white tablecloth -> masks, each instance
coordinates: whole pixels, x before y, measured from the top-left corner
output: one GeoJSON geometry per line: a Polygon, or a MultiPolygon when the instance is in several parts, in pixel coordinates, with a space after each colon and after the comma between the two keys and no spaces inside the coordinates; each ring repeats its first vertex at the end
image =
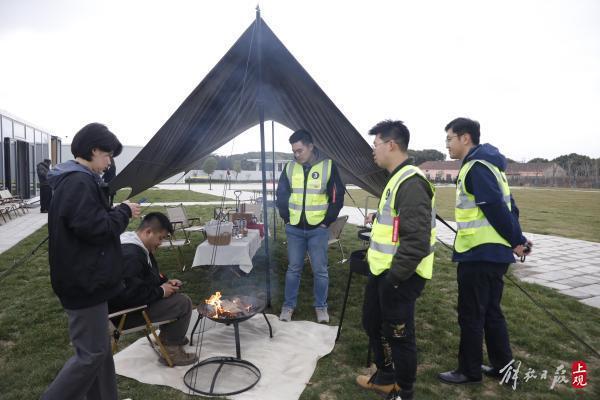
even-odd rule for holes
{"type": "Polygon", "coordinates": [[[261,244],[261,240],[259,230],[252,229],[248,229],[248,235],[240,239],[232,238],[230,244],[225,246],[218,246],[210,245],[207,240],[203,242],[197,247],[192,267],[207,265],[238,265],[243,272],[248,273],[252,270],[252,259],[261,244]]]}

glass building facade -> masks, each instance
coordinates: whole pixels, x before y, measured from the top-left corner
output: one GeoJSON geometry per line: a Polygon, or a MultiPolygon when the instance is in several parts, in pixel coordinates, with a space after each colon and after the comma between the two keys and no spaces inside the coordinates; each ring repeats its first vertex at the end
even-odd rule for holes
{"type": "Polygon", "coordinates": [[[45,159],[50,159],[53,165],[62,162],[61,145],[61,139],[45,131],[12,116],[0,110],[0,186],[10,190],[12,194],[24,198],[30,198],[39,195],[39,183],[36,171],[36,165],[45,159]]]}

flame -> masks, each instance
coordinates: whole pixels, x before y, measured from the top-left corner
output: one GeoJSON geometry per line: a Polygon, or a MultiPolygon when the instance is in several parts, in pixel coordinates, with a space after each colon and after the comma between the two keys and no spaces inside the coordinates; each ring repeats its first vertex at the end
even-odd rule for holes
{"type": "Polygon", "coordinates": [[[238,296],[230,300],[226,299],[221,300],[222,296],[221,292],[217,291],[207,299],[206,298],[205,303],[214,308],[214,314],[207,316],[211,318],[232,318],[244,313],[250,313],[253,305],[244,303],[238,296]]]}
{"type": "Polygon", "coordinates": [[[210,317],[218,317],[219,314],[223,314],[225,311],[222,306],[221,297],[222,297],[221,292],[217,291],[215,294],[211,295],[209,299],[204,301],[206,302],[205,303],[214,307],[215,309],[215,314],[210,317]]]}

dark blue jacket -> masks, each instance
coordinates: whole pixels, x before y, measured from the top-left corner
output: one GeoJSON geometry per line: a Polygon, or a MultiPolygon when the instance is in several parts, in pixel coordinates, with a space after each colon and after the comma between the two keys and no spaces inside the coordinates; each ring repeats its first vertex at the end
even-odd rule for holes
{"type": "Polygon", "coordinates": [[[111,209],[100,176],[75,161],[71,160],[57,166],[50,171],[48,181],[53,191],[53,199],[50,205],[48,216],[50,274],[52,286],[64,307],[68,309],[78,309],[90,307],[106,301],[117,294],[123,289],[122,280],[123,260],[119,236],[127,227],[132,212],[125,203],[111,209]]]}
{"type": "MultiPolygon", "coordinates": [[[[503,200],[503,193],[494,174],[485,166],[477,162],[468,172],[465,181],[467,191],[473,194],[476,202],[489,222],[500,235],[511,244],[511,248],[498,244],[483,244],[463,253],[453,252],[453,262],[473,262],[482,261],[502,263],[514,263],[515,260],[512,249],[518,245],[526,242],[526,238],[522,234],[519,222],[519,211],[511,194],[511,211],[503,200]]],[[[471,149],[463,161],[462,165],[471,160],[482,160],[487,161],[498,167],[501,171],[505,171],[507,166],[506,158],[501,154],[497,148],[489,144],[481,144],[471,149]]]]}

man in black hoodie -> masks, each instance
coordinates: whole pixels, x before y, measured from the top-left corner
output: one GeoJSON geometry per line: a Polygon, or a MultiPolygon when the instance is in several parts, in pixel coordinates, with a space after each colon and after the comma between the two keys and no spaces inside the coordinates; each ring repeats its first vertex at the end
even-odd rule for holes
{"type": "Polygon", "coordinates": [[[66,363],[43,395],[41,399],[118,399],[116,377],[109,338],[107,334],[108,318],[107,300],[121,291],[122,257],[119,236],[126,228],[131,217],[139,216],[139,204],[123,203],[114,208],[110,208],[100,175],[109,165],[111,156],[119,155],[123,147],[114,134],[101,124],[92,123],[83,127],[73,138],[71,149],[75,159],[56,166],[49,174],[49,183],[53,190],[53,196],[48,215],[50,276],[53,288],[68,316],[69,334],[75,353],[66,363]]]}
{"type": "MultiPolygon", "coordinates": [[[[158,212],[146,214],[136,232],[124,232],[121,236],[121,244],[124,260],[124,271],[123,275],[125,290],[109,301],[109,308],[111,312],[143,305],[148,305],[147,311],[151,319],[155,321],[174,320],[173,322],[161,326],[160,338],[166,349],[174,365],[189,365],[198,360],[195,354],[185,352],[183,346],[190,342],[186,336],[193,308],[191,299],[184,294],[178,293],[182,285],[182,281],[175,279],[169,279],[161,273],[153,254],[167,236],[173,233],[173,228],[167,216],[158,212]]],[[[126,320],[125,328],[141,325],[145,322],[140,314],[132,314],[126,320]]],[[[159,361],[166,365],[166,361],[161,357],[159,361]]]]}

